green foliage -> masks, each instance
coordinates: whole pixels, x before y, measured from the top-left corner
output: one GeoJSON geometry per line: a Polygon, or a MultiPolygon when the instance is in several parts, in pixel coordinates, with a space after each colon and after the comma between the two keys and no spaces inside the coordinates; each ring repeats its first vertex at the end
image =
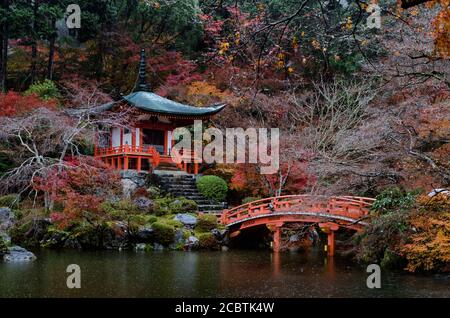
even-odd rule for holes
{"type": "Polygon", "coordinates": [[[34,84],[30,86],[28,90],[24,94],[27,95],[36,94],[37,95],[44,100],[54,99],[58,99],[62,96],[61,95],[57,87],[53,81],[46,79],[46,80],[34,84]]]}
{"type": "Polygon", "coordinates": [[[156,216],[162,216],[170,213],[170,205],[173,201],[173,198],[168,196],[167,197],[161,198],[155,200],[154,205],[153,211],[156,216]]]}
{"type": "Polygon", "coordinates": [[[9,170],[13,168],[14,166],[14,164],[12,160],[11,161],[11,156],[4,152],[1,152],[0,150],[0,177],[9,170]]]}
{"type": "Polygon", "coordinates": [[[20,200],[20,196],[16,194],[8,194],[10,195],[5,195],[0,197],[0,207],[4,207],[17,208],[19,205],[20,200]]]}
{"type": "Polygon", "coordinates": [[[218,249],[219,246],[217,241],[215,237],[212,233],[201,233],[198,235],[199,243],[199,248],[204,249],[218,249]]]}
{"type": "Polygon", "coordinates": [[[215,228],[217,228],[218,224],[216,215],[210,214],[200,214],[197,219],[197,223],[195,229],[199,232],[208,232],[215,228]]]}
{"type": "Polygon", "coordinates": [[[242,204],[245,204],[255,201],[262,199],[261,197],[247,197],[242,200],[242,204]]]}
{"type": "Polygon", "coordinates": [[[147,189],[147,194],[150,199],[156,199],[160,197],[161,193],[159,188],[154,186],[152,186],[147,189]]]}
{"type": "Polygon", "coordinates": [[[171,213],[192,213],[197,211],[198,207],[197,203],[195,201],[187,199],[183,197],[179,197],[169,204],[169,206],[171,213]]]}
{"type": "Polygon", "coordinates": [[[101,202],[100,209],[109,215],[112,219],[119,220],[125,219],[128,216],[132,214],[139,214],[140,212],[138,208],[133,203],[131,200],[125,199],[126,200],[121,200],[116,202],[112,202],[106,201],[102,203],[101,202]]]}
{"type": "Polygon", "coordinates": [[[224,201],[226,197],[228,189],[227,184],[225,180],[217,176],[208,175],[202,177],[197,180],[197,187],[202,194],[207,198],[215,200],[219,202],[224,201]]]}
{"type": "Polygon", "coordinates": [[[6,242],[4,241],[3,237],[0,236],[0,255],[8,253],[8,247],[6,242]]]}
{"type": "Polygon", "coordinates": [[[195,201],[191,200],[181,197],[174,198],[170,196],[165,197],[161,198],[155,200],[155,204],[153,210],[155,215],[160,216],[169,214],[184,213],[192,213],[197,211],[198,207],[195,201]]]}
{"type": "Polygon", "coordinates": [[[405,192],[400,189],[396,187],[385,190],[379,194],[376,198],[376,200],[372,206],[372,210],[381,213],[387,213],[398,209],[405,210],[409,209],[413,205],[418,194],[418,192],[405,192]]]}
{"type": "Polygon", "coordinates": [[[147,222],[148,224],[152,224],[156,222],[157,220],[158,222],[158,217],[151,215],[149,216],[147,216],[147,222]]]}
{"type": "Polygon", "coordinates": [[[154,237],[156,242],[161,244],[165,246],[167,246],[174,242],[175,232],[175,227],[165,222],[158,221],[152,224],[152,228],[154,231],[154,237]]]}

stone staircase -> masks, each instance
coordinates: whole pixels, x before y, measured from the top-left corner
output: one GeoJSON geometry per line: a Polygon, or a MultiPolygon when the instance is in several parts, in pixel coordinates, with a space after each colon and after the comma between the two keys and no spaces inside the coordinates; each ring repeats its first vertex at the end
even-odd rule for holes
{"type": "Polygon", "coordinates": [[[188,199],[193,200],[198,204],[198,211],[204,213],[221,214],[223,209],[226,208],[226,203],[218,203],[212,200],[205,198],[198,190],[196,184],[196,179],[194,175],[179,171],[178,172],[172,171],[164,171],[160,172],[156,171],[154,172],[157,176],[158,182],[162,190],[172,194],[175,197],[184,197],[188,199]]]}

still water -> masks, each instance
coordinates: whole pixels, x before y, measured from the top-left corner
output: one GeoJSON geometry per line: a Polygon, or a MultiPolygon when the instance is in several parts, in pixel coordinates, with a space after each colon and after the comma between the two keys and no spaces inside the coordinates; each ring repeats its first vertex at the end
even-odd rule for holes
{"type": "Polygon", "coordinates": [[[329,261],[321,253],[313,251],[307,254],[295,253],[273,254],[267,251],[190,252],[161,252],[145,253],[109,251],[37,251],[38,260],[32,263],[8,263],[0,262],[0,297],[450,297],[450,275],[413,275],[400,272],[382,271],[382,289],[372,290],[366,287],[367,274],[364,268],[339,258],[329,261]],[[81,289],[68,289],[66,285],[67,274],[66,269],[69,264],[78,264],[81,268],[81,289]]]}

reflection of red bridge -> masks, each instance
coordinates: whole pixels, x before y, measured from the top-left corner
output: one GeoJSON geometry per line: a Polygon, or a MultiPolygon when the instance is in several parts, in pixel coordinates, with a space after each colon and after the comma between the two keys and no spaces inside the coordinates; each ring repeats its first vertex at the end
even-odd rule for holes
{"type": "Polygon", "coordinates": [[[281,227],[287,223],[318,223],[321,229],[328,234],[328,252],[331,257],[334,253],[334,232],[341,227],[358,231],[368,224],[363,220],[369,215],[369,210],[375,199],[370,198],[346,196],[334,197],[303,195],[289,195],[262,199],[245,204],[223,212],[220,222],[229,228],[231,238],[239,235],[242,230],[253,227],[263,225],[267,226],[273,233],[273,247],[274,251],[279,251],[281,240],[281,227]]]}

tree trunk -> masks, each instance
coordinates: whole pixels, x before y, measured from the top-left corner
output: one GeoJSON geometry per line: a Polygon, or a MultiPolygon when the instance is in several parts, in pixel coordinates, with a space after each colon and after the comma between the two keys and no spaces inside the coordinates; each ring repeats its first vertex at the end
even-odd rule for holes
{"type": "Polygon", "coordinates": [[[31,54],[31,66],[30,70],[31,82],[32,85],[35,81],[37,76],[37,31],[37,17],[39,5],[39,0],[34,0],[33,15],[33,35],[32,33],[33,40],[31,46],[32,51],[31,54]]]}
{"type": "MultiPolygon", "coordinates": [[[[7,69],[8,55],[9,32],[8,27],[8,22],[4,21],[0,26],[1,40],[1,49],[0,56],[1,54],[0,71],[0,91],[5,92],[6,90],[7,69]]],[[[1,2],[3,10],[8,11],[9,9],[9,0],[4,0],[1,2]]]]}
{"type": "Polygon", "coordinates": [[[47,72],[47,78],[52,81],[53,77],[54,57],[55,51],[55,46],[57,35],[55,28],[56,26],[56,21],[52,19],[52,26],[54,30],[50,36],[49,39],[49,54],[47,72]]]}

